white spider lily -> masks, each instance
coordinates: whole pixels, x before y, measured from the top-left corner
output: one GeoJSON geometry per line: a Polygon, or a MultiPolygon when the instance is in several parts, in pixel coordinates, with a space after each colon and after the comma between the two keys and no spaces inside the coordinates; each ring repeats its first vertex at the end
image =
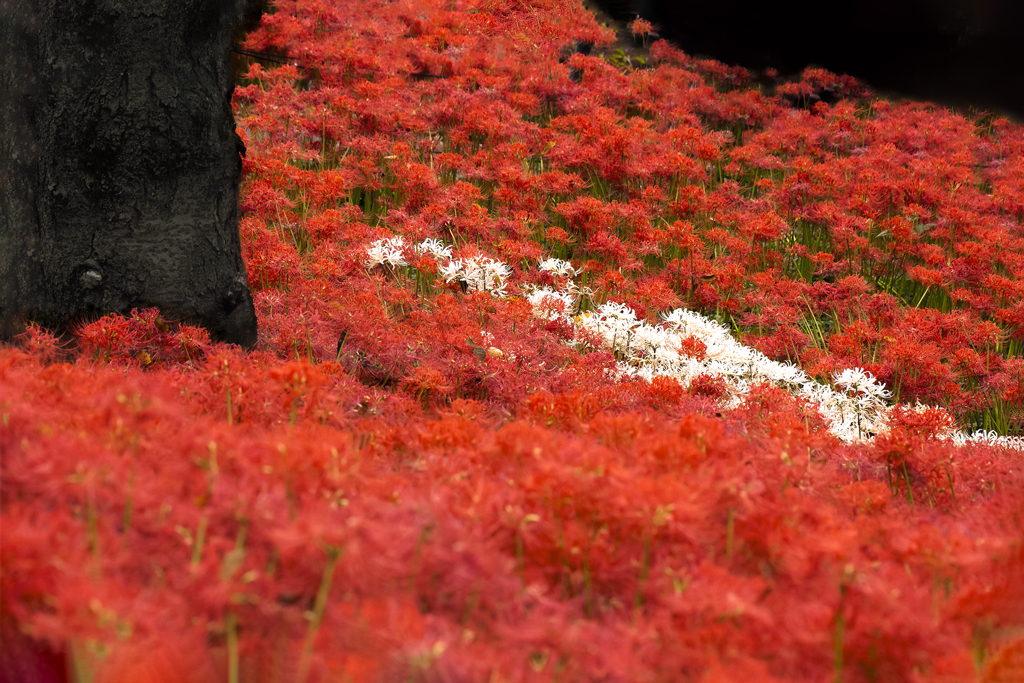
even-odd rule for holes
{"type": "Polygon", "coordinates": [[[366,248],[366,267],[370,269],[376,266],[385,264],[395,267],[405,266],[409,264],[404,257],[405,240],[402,236],[378,240],[366,248]]]}
{"type": "Polygon", "coordinates": [[[551,273],[557,276],[574,277],[582,271],[573,267],[570,262],[564,260],[553,258],[549,258],[540,262],[538,268],[542,271],[551,273]]]}
{"type": "Polygon", "coordinates": [[[569,290],[558,291],[545,287],[537,287],[525,295],[526,300],[531,304],[535,315],[545,320],[551,321],[561,318],[571,323],[571,312],[575,310],[577,305],[577,300],[569,290]]]}
{"type": "MultiPolygon", "coordinates": [[[[837,376],[836,383],[840,388],[857,390],[853,395],[813,381],[796,365],[773,361],[760,352],[737,342],[723,325],[691,311],[678,309],[662,316],[664,324],[656,326],[638,320],[633,310],[623,304],[608,302],[596,311],[576,319],[579,326],[598,338],[621,359],[618,365],[620,376],[650,379],[656,376],[672,376],[686,386],[698,375],[705,374],[724,378],[732,396],[725,401],[727,406],[736,406],[757,382],[768,382],[785,389],[817,405],[836,436],[847,442],[862,441],[886,430],[888,408],[882,400],[890,395],[871,375],[860,370],[850,371],[837,376]],[[683,340],[691,336],[698,338],[706,346],[706,358],[700,361],[678,351],[683,340]]],[[[565,292],[538,290],[530,300],[539,316],[550,315],[538,310],[545,299],[560,294],[568,299],[565,292]]]]}
{"type": "MultiPolygon", "coordinates": [[[[735,407],[757,382],[770,382],[817,406],[833,434],[846,443],[865,442],[888,431],[891,408],[886,402],[893,394],[870,373],[860,368],[849,368],[833,376],[835,388],[812,380],[803,370],[792,364],[772,361],[761,353],[736,341],[725,326],[692,311],[677,309],[662,316],[664,325],[654,326],[637,320],[632,309],[610,301],[594,312],[576,319],[579,325],[601,339],[606,347],[618,353],[620,360],[617,370],[620,377],[651,379],[657,376],[672,376],[685,387],[698,375],[703,374],[725,378],[731,396],[723,401],[724,408],[735,407]],[[699,361],[676,351],[682,341],[692,335],[706,345],[706,359],[699,361]]],[[[980,443],[1024,450],[1024,437],[999,437],[995,433],[977,432],[970,436],[960,432],[946,434],[955,444],[980,443]]],[[[548,290],[544,296],[554,295],[548,290]]]]}
{"type": "Polygon", "coordinates": [[[470,291],[479,290],[486,291],[499,298],[507,295],[505,289],[507,285],[506,280],[512,275],[512,269],[502,262],[488,258],[471,257],[464,260],[453,260],[440,267],[440,273],[446,282],[459,281],[465,282],[470,291]]]}
{"type": "Polygon", "coordinates": [[[462,277],[461,276],[463,271],[463,263],[458,260],[452,260],[439,267],[439,273],[446,282],[451,282],[462,277]]]}
{"type": "Polygon", "coordinates": [[[437,259],[450,259],[452,254],[452,248],[446,245],[438,239],[428,238],[419,243],[416,247],[416,251],[420,253],[429,253],[437,259]]]}
{"type": "MultiPolygon", "coordinates": [[[[871,373],[859,368],[848,368],[832,376],[834,387],[816,382],[795,365],[773,361],[755,349],[740,344],[722,324],[693,311],[678,309],[662,315],[662,325],[652,325],[638,319],[634,311],[624,304],[609,301],[595,310],[574,317],[581,296],[590,296],[590,290],[577,287],[570,278],[581,272],[566,261],[549,258],[539,263],[539,270],[568,278],[562,290],[536,286],[525,295],[536,316],[550,321],[559,319],[589,332],[620,359],[614,372],[617,376],[650,380],[659,376],[671,376],[687,387],[699,374],[724,378],[730,394],[721,403],[726,409],[738,406],[756,383],[770,382],[817,406],[835,436],[847,443],[864,442],[888,431],[892,408],[886,403],[892,394],[871,373]],[[706,346],[706,357],[701,360],[681,352],[682,341],[694,336],[706,346]]],[[[502,298],[513,269],[498,260],[482,257],[450,260],[451,249],[438,240],[428,239],[415,246],[417,252],[450,259],[439,267],[445,282],[464,281],[468,290],[482,290],[502,298]]],[[[379,265],[406,266],[404,238],[398,236],[376,241],[367,248],[367,267],[379,265]]],[[[970,435],[953,429],[940,437],[950,439],[955,445],[984,444],[1024,450],[1024,437],[1000,437],[996,433],[980,431],[970,435]]],[[[499,357],[502,351],[492,348],[487,353],[499,357]]],[[[481,336],[487,342],[488,334],[481,330],[481,336]]],[[[905,406],[923,410],[928,406],[905,406]]]]}
{"type": "Polygon", "coordinates": [[[761,373],[770,381],[780,386],[801,387],[811,380],[803,370],[796,366],[788,363],[781,363],[771,362],[761,369],[761,373]]]}
{"type": "Polygon", "coordinates": [[[580,318],[580,326],[584,329],[602,339],[606,345],[614,351],[627,355],[633,335],[633,330],[639,323],[633,310],[624,305],[613,302],[604,303],[597,311],[580,318]]]}
{"type": "Polygon", "coordinates": [[[956,445],[979,444],[995,446],[1000,446],[1020,450],[1024,450],[1024,437],[1016,436],[999,436],[997,432],[991,431],[979,430],[970,435],[961,432],[955,432],[951,438],[956,445]]]}
{"type": "Polygon", "coordinates": [[[853,391],[867,396],[880,402],[892,396],[885,386],[876,380],[871,373],[858,368],[848,368],[833,376],[833,383],[848,391],[853,391]]]}

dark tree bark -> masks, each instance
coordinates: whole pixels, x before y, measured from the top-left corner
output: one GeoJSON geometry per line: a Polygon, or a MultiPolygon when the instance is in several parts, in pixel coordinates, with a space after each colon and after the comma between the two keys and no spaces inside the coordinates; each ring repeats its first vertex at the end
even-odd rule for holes
{"type": "Polygon", "coordinates": [[[252,347],[256,340],[256,318],[240,251],[238,194],[244,148],[236,133],[230,102],[233,85],[230,47],[241,22],[259,17],[250,0],[0,0],[0,336],[10,337],[29,320],[60,330],[88,316],[158,306],[167,318],[205,326],[213,338],[252,347]]]}

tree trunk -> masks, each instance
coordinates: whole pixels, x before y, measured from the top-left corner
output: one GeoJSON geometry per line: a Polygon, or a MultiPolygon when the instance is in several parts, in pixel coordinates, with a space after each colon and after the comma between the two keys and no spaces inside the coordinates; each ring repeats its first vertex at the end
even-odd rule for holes
{"type": "Polygon", "coordinates": [[[213,338],[252,347],[256,340],[256,319],[241,254],[238,230],[238,193],[244,147],[237,136],[230,101],[234,84],[229,51],[237,28],[252,3],[239,0],[0,0],[0,258],[0,336],[10,337],[29,320],[59,330],[91,316],[157,306],[168,319],[206,326],[213,338]]]}

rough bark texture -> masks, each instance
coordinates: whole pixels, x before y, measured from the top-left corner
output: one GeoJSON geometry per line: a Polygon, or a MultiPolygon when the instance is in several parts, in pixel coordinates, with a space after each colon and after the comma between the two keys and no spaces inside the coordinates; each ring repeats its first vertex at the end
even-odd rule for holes
{"type": "Polygon", "coordinates": [[[239,0],[0,0],[0,303],[0,336],[11,336],[29,319],[59,330],[87,316],[156,306],[169,318],[205,326],[214,338],[250,346],[256,342],[256,319],[240,251],[237,202],[243,147],[237,136],[230,101],[234,83],[229,49],[241,20],[253,18],[251,2],[239,0]]]}

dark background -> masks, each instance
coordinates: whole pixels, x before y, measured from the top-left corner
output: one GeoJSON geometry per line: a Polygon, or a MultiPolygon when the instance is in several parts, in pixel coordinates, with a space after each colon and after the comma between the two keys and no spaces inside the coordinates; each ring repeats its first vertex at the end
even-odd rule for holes
{"type": "Polygon", "coordinates": [[[639,15],[657,25],[660,36],[670,40],[689,54],[707,56],[756,71],[772,67],[784,76],[798,74],[805,66],[813,65],[860,78],[881,94],[930,100],[955,107],[985,109],[1024,121],[1024,0],[861,0],[857,2],[741,0],[634,0],[598,0],[598,4],[619,20],[639,15]]]}

